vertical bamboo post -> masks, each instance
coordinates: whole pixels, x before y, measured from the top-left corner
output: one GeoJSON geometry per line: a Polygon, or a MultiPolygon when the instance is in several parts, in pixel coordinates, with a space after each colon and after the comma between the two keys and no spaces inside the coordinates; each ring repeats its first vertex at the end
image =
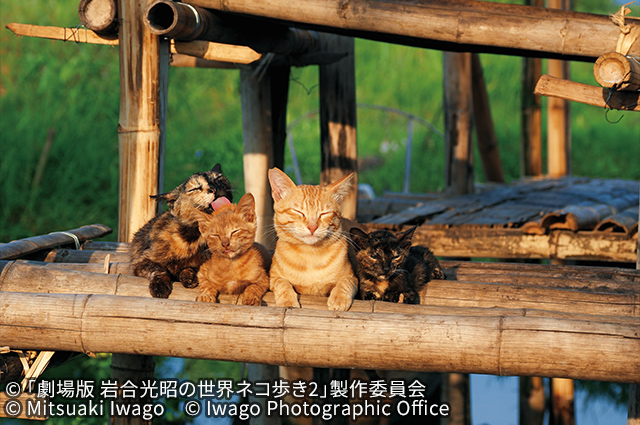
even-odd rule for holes
{"type": "MultiPolygon", "coordinates": [[[[147,0],[118,0],[118,7],[120,19],[119,40],[120,82],[120,112],[118,129],[120,164],[118,241],[130,242],[134,233],[156,214],[159,206],[149,197],[160,192],[162,186],[164,158],[164,143],[168,82],[169,54],[169,43],[150,33],[143,24],[143,15],[147,5],[147,0]]],[[[136,381],[153,378],[153,361],[151,357],[120,354],[113,354],[112,359],[112,377],[123,383],[129,380],[136,381]]],[[[114,417],[111,422],[118,425],[149,424],[141,418],[114,417]]]]}
{"type": "MultiPolygon", "coordinates": [[[[275,247],[275,239],[271,232],[266,231],[273,225],[273,203],[267,177],[268,170],[275,165],[274,156],[275,138],[274,123],[276,119],[272,105],[272,80],[271,71],[269,70],[259,76],[255,71],[255,67],[242,67],[240,72],[241,78],[241,91],[244,156],[243,154],[245,191],[253,194],[256,201],[257,222],[258,226],[256,240],[271,249],[275,247]]],[[[285,105],[284,112],[286,115],[286,94],[284,99],[285,105]]],[[[276,114],[278,121],[283,112],[276,114]]]]}
{"type": "MultiPolygon", "coordinates": [[[[640,385],[636,384],[630,384],[629,389],[628,417],[627,421],[627,425],[640,425],[640,385]]],[[[640,271],[640,238],[638,238],[637,245],[637,252],[636,269],[640,271]]],[[[638,214],[640,219],[640,202],[639,204],[638,214]]]]}
{"type": "Polygon", "coordinates": [[[443,52],[444,78],[445,137],[446,149],[446,162],[445,179],[448,192],[455,195],[473,192],[473,167],[471,143],[471,110],[472,100],[471,77],[471,53],[461,53],[443,52]]]}
{"type": "Polygon", "coordinates": [[[543,379],[540,377],[519,377],[520,394],[519,407],[519,425],[543,425],[545,413],[545,395],[543,379]]]}
{"type": "Polygon", "coordinates": [[[448,403],[451,407],[450,416],[443,418],[442,423],[445,425],[471,425],[470,398],[470,379],[468,374],[456,373],[448,373],[444,375],[442,394],[443,394],[443,402],[448,403]]]}
{"type": "MultiPolygon", "coordinates": [[[[542,73],[542,60],[539,58],[522,58],[522,83],[521,106],[521,176],[538,176],[542,175],[542,139],[541,96],[533,94],[535,86],[542,73]]],[[[525,4],[531,6],[540,7],[544,6],[544,0],[526,0],[525,4]]]]}
{"type": "Polygon", "coordinates": [[[574,382],[572,379],[558,378],[553,378],[551,382],[551,409],[549,421],[550,425],[575,425],[574,398],[574,382]]]}
{"type": "Polygon", "coordinates": [[[492,118],[489,99],[479,54],[471,53],[472,87],[473,114],[479,151],[486,180],[489,182],[505,183],[499,151],[492,118]]]}
{"type": "MultiPolygon", "coordinates": [[[[268,169],[276,166],[282,169],[284,164],[284,148],[286,137],[286,113],[288,94],[290,67],[271,67],[259,76],[255,71],[255,67],[241,67],[241,91],[244,156],[243,154],[245,191],[253,194],[255,199],[258,224],[256,240],[271,249],[275,247],[275,235],[267,230],[273,225],[273,202],[267,176],[268,169]]],[[[250,364],[248,370],[249,377],[252,381],[263,380],[273,381],[279,377],[278,367],[270,365],[250,364]]],[[[269,417],[262,415],[251,419],[251,425],[279,425],[282,419],[275,415],[269,417]]],[[[266,400],[262,398],[253,401],[261,403],[264,412],[266,400]]]]}
{"type": "MultiPolygon", "coordinates": [[[[321,147],[321,183],[326,184],[336,181],[352,172],[357,173],[357,164],[356,110],[354,42],[353,38],[330,34],[320,33],[319,38],[320,50],[337,53],[347,53],[346,57],[335,63],[319,66],[320,127],[321,147]]],[[[356,216],[357,200],[357,174],[352,191],[342,204],[342,213],[344,217],[354,220],[356,216]]]]}
{"type": "MultiPolygon", "coordinates": [[[[552,177],[559,177],[570,174],[571,130],[570,125],[570,104],[567,100],[554,97],[549,97],[548,102],[548,174],[552,177]]],[[[548,74],[551,76],[569,80],[569,72],[570,64],[568,61],[556,60],[548,60],[548,74]]],[[[570,10],[570,0],[548,0],[548,7],[553,8],[570,10]]]]}
{"type": "MultiPolygon", "coordinates": [[[[111,364],[111,378],[115,379],[120,386],[130,380],[137,388],[141,388],[143,381],[148,381],[153,379],[154,368],[155,364],[151,356],[145,356],[125,354],[113,354],[111,364]]],[[[111,424],[118,425],[151,425],[153,420],[145,420],[141,417],[112,417],[111,424]]],[[[117,403],[145,404],[149,404],[155,401],[148,396],[143,399],[140,398],[141,391],[136,391],[136,398],[120,398],[117,403]]]]}
{"type": "Polygon", "coordinates": [[[155,201],[149,197],[161,191],[164,156],[164,139],[166,115],[166,100],[168,80],[169,44],[149,32],[143,24],[143,14],[146,8],[146,0],[127,1],[119,0],[119,8],[121,20],[119,35],[120,77],[120,113],[118,130],[120,159],[119,210],[118,241],[123,242],[130,242],[134,233],[156,214],[158,208],[155,201]]]}

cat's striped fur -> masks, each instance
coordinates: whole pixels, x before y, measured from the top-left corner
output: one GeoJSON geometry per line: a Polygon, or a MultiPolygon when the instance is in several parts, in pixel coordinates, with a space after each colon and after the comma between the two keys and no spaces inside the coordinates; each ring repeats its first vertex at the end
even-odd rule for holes
{"type": "Polygon", "coordinates": [[[270,271],[270,288],[274,293],[277,306],[300,307],[298,294],[308,294],[328,296],[328,308],[334,310],[348,310],[359,287],[349,255],[349,239],[342,229],[341,224],[340,204],[352,188],[353,174],[325,187],[306,185],[297,186],[286,174],[275,167],[268,171],[274,202],[274,225],[278,238],[270,271]]]}

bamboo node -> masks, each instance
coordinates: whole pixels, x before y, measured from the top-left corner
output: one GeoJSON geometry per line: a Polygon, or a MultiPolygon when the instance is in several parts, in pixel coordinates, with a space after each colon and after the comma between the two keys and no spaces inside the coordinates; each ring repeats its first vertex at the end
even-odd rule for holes
{"type": "Polygon", "coordinates": [[[627,6],[630,4],[635,3],[635,0],[621,6],[620,10],[614,14],[610,16],[611,21],[619,27],[621,32],[619,36],[616,48],[616,52],[626,55],[628,54],[631,48],[640,35],[640,26],[627,24],[625,22],[625,16],[632,12],[627,6]]]}

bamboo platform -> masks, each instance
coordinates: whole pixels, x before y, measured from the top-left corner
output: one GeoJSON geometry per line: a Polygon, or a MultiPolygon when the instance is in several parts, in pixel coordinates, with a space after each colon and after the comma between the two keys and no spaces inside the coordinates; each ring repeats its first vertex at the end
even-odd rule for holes
{"type": "Polygon", "coordinates": [[[360,213],[369,218],[371,227],[397,229],[419,224],[414,241],[430,246],[436,255],[450,257],[567,259],[624,262],[635,262],[638,230],[639,185],[637,181],[575,177],[524,181],[506,185],[492,185],[482,192],[458,196],[430,198],[422,197],[411,200],[405,195],[395,199],[388,197],[377,204],[372,201],[360,205],[360,213]],[[394,211],[375,218],[381,210],[394,211]]]}

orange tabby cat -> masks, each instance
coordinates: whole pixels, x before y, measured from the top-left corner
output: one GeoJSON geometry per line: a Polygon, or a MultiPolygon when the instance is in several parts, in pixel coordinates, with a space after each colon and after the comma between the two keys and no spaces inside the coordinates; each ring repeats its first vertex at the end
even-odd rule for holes
{"type": "Polygon", "coordinates": [[[292,307],[300,307],[298,294],[309,294],[329,296],[328,307],[333,310],[349,310],[359,285],[349,258],[349,241],[341,228],[340,204],[351,189],[353,174],[325,187],[304,185],[298,186],[281,170],[273,167],[268,174],[274,202],[274,225],[278,238],[270,271],[270,288],[274,293],[277,306],[292,307]]]}
{"type": "Polygon", "coordinates": [[[252,194],[248,193],[242,197],[237,205],[230,204],[218,206],[213,214],[209,215],[193,210],[198,218],[200,231],[205,239],[212,257],[200,267],[198,274],[200,293],[196,300],[207,302],[218,302],[218,293],[240,295],[237,303],[247,305],[260,305],[262,298],[269,286],[268,270],[270,265],[271,256],[268,250],[260,244],[255,242],[256,227],[255,201],[252,194]]]}

